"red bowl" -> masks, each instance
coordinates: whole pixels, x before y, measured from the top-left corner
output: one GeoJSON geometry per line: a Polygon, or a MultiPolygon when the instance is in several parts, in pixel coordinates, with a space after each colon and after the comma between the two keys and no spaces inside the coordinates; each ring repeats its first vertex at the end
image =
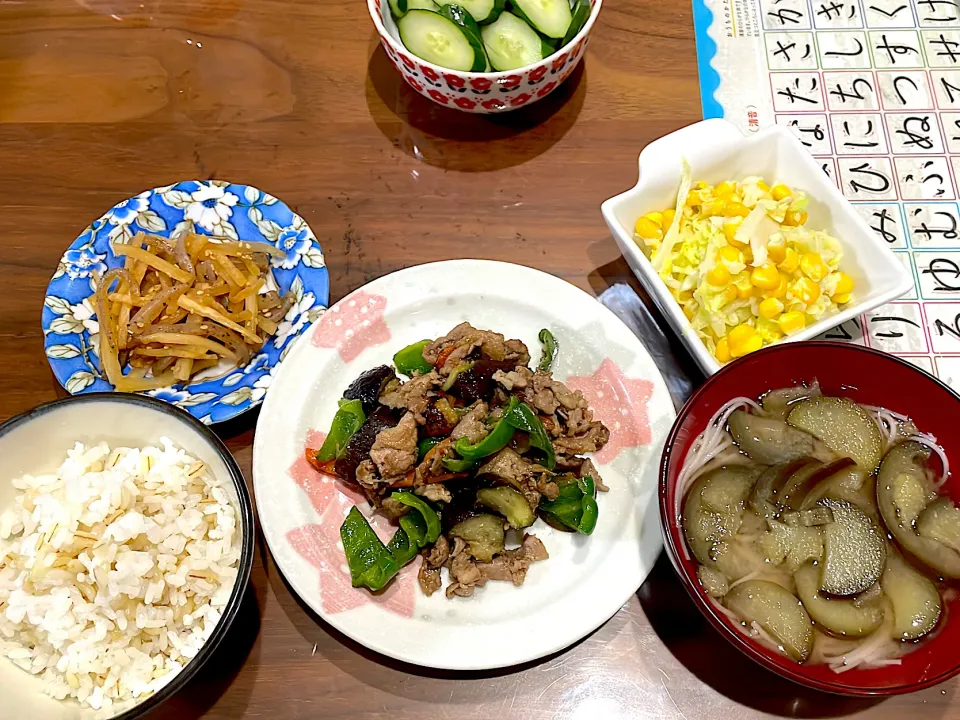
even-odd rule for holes
{"type": "MultiPolygon", "coordinates": [[[[935,435],[949,456],[955,457],[960,444],[960,397],[935,378],[906,361],[878,351],[854,345],[825,342],[799,342],[769,347],[730,364],[709,378],[684,405],[668,437],[661,464],[660,487],[661,528],[669,557],[694,603],[720,633],[747,656],[781,676],[806,686],[837,694],[867,696],[900,694],[927,688],[960,673],[960,623],[949,618],[960,609],[960,597],[945,602],[943,615],[934,633],[903,658],[901,665],[866,670],[852,669],[839,675],[824,665],[802,666],[748,638],[736,625],[713,607],[696,578],[697,561],[686,558],[680,518],[675,514],[676,482],[687,450],[719,408],[737,395],[755,399],[768,390],[817,380],[825,394],[848,397],[857,402],[879,406],[910,416],[921,430],[935,435]]],[[[960,485],[950,478],[943,490],[955,501],[960,500],[960,485]]]]}

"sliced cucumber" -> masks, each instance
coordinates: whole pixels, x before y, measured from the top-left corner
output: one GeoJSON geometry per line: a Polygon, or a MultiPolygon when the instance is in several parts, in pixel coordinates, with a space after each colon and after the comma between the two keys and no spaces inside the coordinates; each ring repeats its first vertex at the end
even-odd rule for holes
{"type": "Polygon", "coordinates": [[[500,71],[513,70],[542,60],[544,56],[541,38],[528,24],[509,12],[503,12],[496,21],[483,27],[481,31],[484,47],[493,68],[500,71]]]}
{"type": "Polygon", "coordinates": [[[527,22],[533,29],[548,37],[560,39],[566,36],[572,22],[572,11],[568,0],[511,0],[511,5],[516,15],[527,22]]]}
{"type": "Polygon", "coordinates": [[[559,47],[567,46],[579,33],[585,25],[590,16],[592,8],[589,0],[576,0],[572,15],[572,19],[569,28],[563,37],[559,47]]]}
{"type": "MultiPolygon", "coordinates": [[[[473,17],[460,4],[446,4],[440,9],[440,14],[448,19],[460,28],[471,40],[471,44],[478,46],[482,49],[482,39],[480,29],[473,17]]],[[[486,57],[484,54],[484,68],[486,65],[486,57]]]]}
{"type": "Polygon", "coordinates": [[[410,10],[419,9],[435,12],[439,12],[440,6],[433,0],[389,0],[389,4],[393,15],[397,18],[401,17],[410,10]]]}
{"type": "Polygon", "coordinates": [[[482,46],[472,34],[443,14],[418,9],[408,11],[397,23],[401,39],[406,49],[420,58],[445,68],[462,71],[482,72],[486,65],[486,60],[482,46]]]}
{"type": "Polygon", "coordinates": [[[497,19],[503,11],[505,6],[505,0],[460,0],[459,4],[470,14],[477,23],[482,25],[491,23],[497,19]]]}

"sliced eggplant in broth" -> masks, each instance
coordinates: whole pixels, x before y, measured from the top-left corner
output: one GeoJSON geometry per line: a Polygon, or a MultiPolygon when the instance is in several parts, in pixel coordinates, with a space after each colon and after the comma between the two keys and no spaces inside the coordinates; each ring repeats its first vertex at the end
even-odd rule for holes
{"type": "Polygon", "coordinates": [[[936,625],[942,610],[940,595],[935,584],[912,567],[898,555],[891,553],[881,580],[882,590],[893,606],[894,614],[893,638],[899,640],[915,640],[929,633],[936,625]]]}
{"type": "Polygon", "coordinates": [[[856,600],[828,597],[819,591],[819,569],[811,564],[806,564],[797,571],[794,576],[798,596],[812,619],[818,624],[833,634],[846,637],[862,637],[868,635],[881,626],[884,616],[883,610],[878,600],[858,604],[856,600]]]}
{"type": "Polygon", "coordinates": [[[877,468],[882,456],[883,440],[876,422],[856,403],[846,398],[820,396],[801,402],[791,410],[787,422],[795,428],[805,431],[819,439],[829,448],[838,455],[851,458],[861,467],[871,473],[877,468]]]}
{"type": "Polygon", "coordinates": [[[800,602],[794,595],[778,584],[763,580],[748,580],[731,589],[724,598],[723,604],[748,626],[755,622],[776,641],[790,658],[798,662],[803,662],[809,657],[813,647],[814,633],[810,617],[800,602]]]}
{"type": "Polygon", "coordinates": [[[776,464],[816,455],[822,452],[813,436],[809,433],[795,428],[782,421],[751,414],[745,411],[737,410],[729,417],[729,430],[738,447],[753,460],[763,464],[776,464]]]}
{"type": "Polygon", "coordinates": [[[876,489],[877,502],[885,525],[896,541],[903,549],[943,577],[954,579],[960,578],[960,553],[939,541],[918,534],[913,523],[922,512],[923,499],[928,497],[928,488],[932,488],[927,467],[930,451],[924,446],[915,442],[906,442],[893,447],[883,459],[877,476],[876,489]]]}
{"type": "Polygon", "coordinates": [[[919,515],[916,522],[917,533],[922,537],[934,540],[955,550],[960,550],[960,511],[949,498],[942,497],[929,504],[919,515]]]}
{"type": "Polygon", "coordinates": [[[852,596],[866,591],[880,579],[886,556],[886,544],[884,534],[871,518],[854,505],[846,501],[823,498],[818,504],[832,510],[834,521],[822,527],[824,542],[824,557],[819,586],[821,592],[841,596],[852,596]]]}
{"type": "Polygon", "coordinates": [[[705,503],[704,496],[715,481],[727,490],[709,493],[719,507],[737,496],[731,493],[731,488],[745,487],[744,500],[749,493],[757,471],[751,467],[734,465],[721,467],[707,473],[696,480],[687,495],[682,515],[685,536],[693,553],[702,564],[712,564],[711,551],[718,542],[735,534],[741,526],[743,513],[742,500],[734,504],[741,509],[728,513],[719,513],[712,510],[705,503]],[[747,485],[748,477],[751,484],[747,485]]]}

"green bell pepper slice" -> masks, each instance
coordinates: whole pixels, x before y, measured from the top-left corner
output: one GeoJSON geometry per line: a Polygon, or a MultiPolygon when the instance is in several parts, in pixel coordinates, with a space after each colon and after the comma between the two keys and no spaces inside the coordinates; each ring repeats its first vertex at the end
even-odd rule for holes
{"type": "Polygon", "coordinates": [[[475,461],[494,454],[505,448],[514,435],[515,427],[508,419],[510,415],[517,407],[519,402],[516,396],[512,396],[504,414],[499,420],[490,433],[476,444],[470,444],[466,438],[459,438],[454,447],[456,453],[465,460],[475,461]]]}
{"type": "Polygon", "coordinates": [[[594,496],[595,492],[595,481],[589,477],[581,479],[568,477],[560,479],[557,483],[560,491],[558,497],[554,500],[546,500],[542,499],[538,507],[540,512],[549,516],[562,525],[586,535],[591,534],[595,529],[598,518],[598,505],[594,496]]]}
{"type": "Polygon", "coordinates": [[[424,359],[423,354],[424,349],[433,341],[430,340],[423,340],[410,345],[402,349],[395,354],[393,359],[394,365],[399,373],[411,377],[417,374],[425,374],[431,372],[434,368],[424,359]]]}
{"type": "Polygon", "coordinates": [[[423,461],[428,452],[434,447],[442,442],[442,438],[428,437],[420,441],[417,446],[418,454],[418,464],[423,461]]]}
{"type": "Polygon", "coordinates": [[[372,591],[377,591],[383,588],[399,570],[399,566],[394,555],[381,541],[358,508],[354,506],[348,514],[340,528],[340,533],[353,587],[366,587],[372,591]]]}
{"type": "Polygon", "coordinates": [[[509,408],[503,419],[513,427],[529,434],[531,445],[542,451],[545,457],[545,467],[552,472],[556,466],[555,449],[544,426],[535,412],[525,403],[520,403],[509,408]]]}
{"type": "Polygon", "coordinates": [[[453,473],[463,473],[468,472],[476,466],[477,462],[476,460],[449,458],[444,458],[441,464],[446,469],[453,473]]]}
{"type": "Polygon", "coordinates": [[[537,369],[541,372],[549,372],[552,367],[558,348],[558,344],[554,336],[548,329],[545,328],[540,331],[538,337],[543,346],[543,355],[537,369]]]}
{"type": "Polygon", "coordinates": [[[392,498],[409,507],[413,510],[399,519],[400,528],[394,535],[389,544],[385,546],[357,507],[351,509],[340,528],[341,539],[354,587],[365,587],[373,591],[381,590],[402,567],[412,561],[423,547],[437,541],[441,531],[440,519],[436,511],[420,497],[408,492],[392,493],[392,498]]]}
{"type": "Polygon", "coordinates": [[[322,446],[317,452],[315,457],[318,462],[327,462],[340,456],[352,436],[363,424],[366,418],[362,408],[362,402],[358,400],[341,400],[339,409],[335,415],[329,432],[322,446]]]}

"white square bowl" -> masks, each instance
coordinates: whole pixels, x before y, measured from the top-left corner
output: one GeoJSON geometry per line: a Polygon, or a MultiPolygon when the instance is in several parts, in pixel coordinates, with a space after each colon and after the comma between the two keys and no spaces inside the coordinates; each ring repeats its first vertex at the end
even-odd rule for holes
{"type": "Polygon", "coordinates": [[[899,297],[913,288],[913,276],[890,251],[823,171],[819,164],[787,129],[775,125],[747,137],[725,120],[708,120],[680,129],[645,146],[639,157],[639,178],[635,187],[602,203],[602,214],[631,268],[708,377],[722,367],[693,329],[678,304],[633,239],[636,219],[647,213],[675,205],[680,184],[683,158],[690,164],[694,181],[702,180],[714,185],[725,180],[738,181],[749,176],[762,176],[771,184],[782,183],[805,192],[810,199],[808,227],[828,231],[843,245],[842,269],[855,281],[854,301],[844,306],[839,313],[824,318],[780,342],[809,340],[848,320],[899,297]]]}

